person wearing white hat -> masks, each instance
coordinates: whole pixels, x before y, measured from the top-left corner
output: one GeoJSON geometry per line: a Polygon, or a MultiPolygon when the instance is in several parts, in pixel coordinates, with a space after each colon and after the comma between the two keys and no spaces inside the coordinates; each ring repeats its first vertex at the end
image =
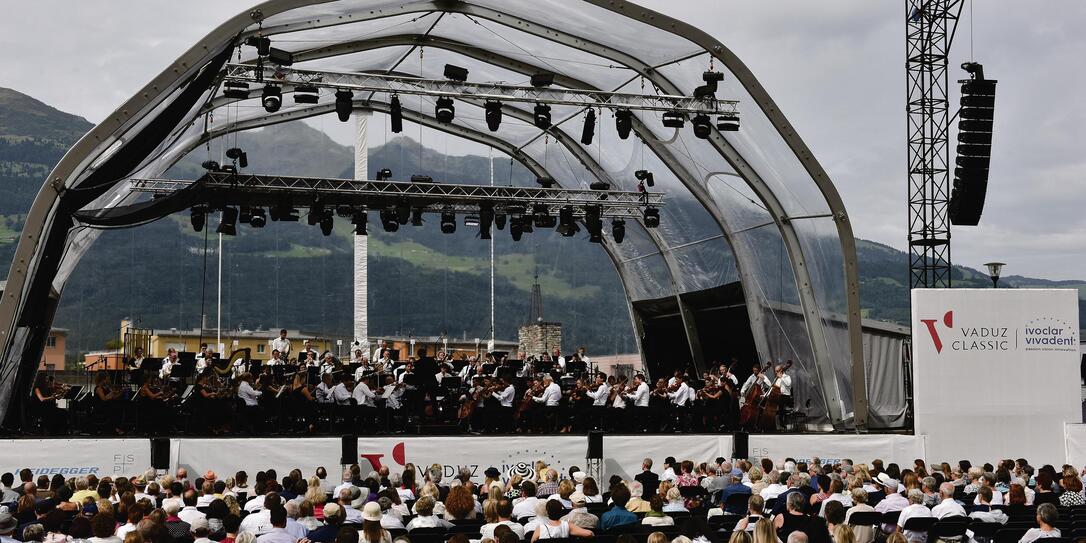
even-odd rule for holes
{"type": "Polygon", "coordinates": [[[195,518],[190,524],[190,530],[194,539],[194,543],[212,543],[208,536],[210,532],[208,522],[206,518],[195,518]]]}
{"type": "Polygon", "coordinates": [[[575,483],[575,492],[583,492],[583,484],[584,480],[587,476],[586,472],[580,471],[576,471],[572,473],[572,477],[575,483]]]}
{"type": "Polygon", "coordinates": [[[570,495],[570,502],[572,502],[572,508],[570,512],[564,516],[561,520],[582,528],[593,530],[598,526],[599,519],[596,515],[589,513],[586,506],[587,502],[586,496],[579,490],[570,495]]]}
{"type": "MultiPolygon", "coordinates": [[[[875,506],[875,511],[883,514],[891,512],[901,511],[910,505],[908,499],[899,493],[899,482],[884,472],[877,476],[876,481],[885,489],[886,497],[875,506]]],[[[887,534],[897,529],[894,524],[887,524],[882,527],[887,534]]]]}
{"type": "Polygon", "coordinates": [[[382,513],[380,504],[376,502],[367,502],[363,508],[362,513],[362,529],[359,533],[359,543],[391,543],[391,536],[390,532],[384,529],[381,524],[382,518],[382,513]]]}

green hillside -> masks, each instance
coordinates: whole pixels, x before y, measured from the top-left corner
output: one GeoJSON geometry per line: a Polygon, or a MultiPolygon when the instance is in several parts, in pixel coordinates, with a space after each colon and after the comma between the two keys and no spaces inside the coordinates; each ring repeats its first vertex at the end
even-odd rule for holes
{"type": "MultiPolygon", "coordinates": [[[[203,233],[193,232],[185,214],[135,229],[103,232],[79,265],[63,295],[54,324],[70,329],[69,352],[97,349],[116,336],[120,318],[130,316],[147,328],[198,327],[203,313],[214,326],[217,247],[214,216],[203,233]]],[[[353,236],[346,221],[339,220],[333,236],[325,237],[304,222],[270,224],[262,230],[239,226],[238,236],[225,238],[223,256],[223,326],[243,329],[291,327],[347,336],[351,328],[353,236]]],[[[470,338],[489,336],[489,245],[461,226],[454,235],[442,235],[432,219],[422,227],[405,226],[392,235],[382,231],[375,216],[370,219],[370,327],[373,335],[446,333],[470,338]]],[[[530,287],[537,278],[543,288],[546,318],[565,323],[566,347],[584,344],[597,353],[629,352],[636,349],[622,287],[607,254],[581,236],[569,240],[550,232],[536,231],[515,244],[505,232],[495,232],[497,336],[515,339],[516,329],[527,318],[530,287]]],[[[23,217],[48,171],[90,126],[85,120],[56,110],[14,91],[0,88],[0,277],[6,275],[23,217]]],[[[194,152],[168,172],[172,177],[195,178],[204,159],[220,160],[225,147],[237,145],[247,150],[251,172],[351,177],[354,152],[303,123],[295,122],[232,136],[228,145],[218,142],[194,152]]],[[[891,247],[859,239],[858,252],[865,317],[908,323],[907,255],[891,247]]],[[[422,173],[441,181],[466,182],[485,178],[491,168],[485,156],[448,156],[403,137],[370,149],[370,175],[387,166],[398,180],[422,173]]],[[[1061,286],[1086,290],[1086,282],[1057,282],[1013,276],[1001,280],[1007,286],[1061,286]]],[[[498,184],[529,179],[528,171],[505,160],[495,163],[498,184]]],[[[955,286],[989,286],[987,275],[967,268],[954,268],[955,286]]]]}

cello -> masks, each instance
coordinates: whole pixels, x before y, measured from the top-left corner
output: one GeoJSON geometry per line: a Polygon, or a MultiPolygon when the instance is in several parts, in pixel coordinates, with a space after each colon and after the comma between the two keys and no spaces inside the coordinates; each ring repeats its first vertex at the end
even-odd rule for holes
{"type": "MultiPolygon", "coordinates": [[[[760,406],[758,404],[758,399],[766,392],[762,389],[761,380],[757,378],[744,398],[744,403],[740,411],[739,422],[740,428],[747,429],[751,429],[748,427],[756,427],[759,417],[760,406]]],[[[754,375],[761,375],[771,367],[772,363],[768,362],[764,368],[757,366],[754,367],[754,375]]]]}
{"type": "MultiPolygon", "coordinates": [[[[774,379],[774,385],[765,395],[761,401],[757,423],[757,427],[763,431],[771,431],[776,430],[776,421],[780,405],[780,401],[781,393],[780,386],[776,384],[776,379],[774,379]]],[[[781,375],[793,366],[793,360],[788,360],[782,369],[781,375]]]]}

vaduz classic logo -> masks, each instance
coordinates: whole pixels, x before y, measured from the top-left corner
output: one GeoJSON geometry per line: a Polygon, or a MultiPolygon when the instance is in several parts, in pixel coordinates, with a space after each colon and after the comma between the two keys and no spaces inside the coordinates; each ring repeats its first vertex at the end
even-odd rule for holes
{"type": "MultiPolygon", "coordinates": [[[[921,319],[921,321],[925,326],[931,338],[936,349],[937,353],[941,353],[943,345],[941,338],[936,327],[936,323],[940,319],[921,319]]],[[[947,329],[953,328],[953,309],[945,313],[941,320],[947,329]]]]}

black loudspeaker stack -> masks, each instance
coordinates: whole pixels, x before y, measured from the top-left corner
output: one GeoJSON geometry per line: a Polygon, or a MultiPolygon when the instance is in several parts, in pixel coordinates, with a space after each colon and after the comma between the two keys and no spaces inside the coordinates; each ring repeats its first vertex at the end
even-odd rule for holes
{"type": "Polygon", "coordinates": [[[156,470],[168,470],[170,467],[170,440],[167,438],[151,438],[151,466],[156,470]]]}
{"type": "Polygon", "coordinates": [[[590,431],[588,435],[588,449],[586,458],[593,459],[603,459],[603,432],[597,431],[590,431]]]}
{"type": "Polygon", "coordinates": [[[745,432],[738,432],[734,435],[733,442],[733,452],[732,459],[745,459],[749,458],[749,434],[745,432]]]}
{"type": "Polygon", "coordinates": [[[967,69],[973,73],[973,79],[962,81],[957,152],[954,174],[954,179],[949,202],[949,217],[953,225],[974,226],[978,224],[982,213],[986,195],[990,164],[994,114],[994,102],[997,81],[984,79],[982,66],[970,62],[967,69]]]}
{"type": "Polygon", "coordinates": [[[356,435],[345,435],[341,437],[341,465],[352,465],[358,462],[359,458],[357,446],[358,444],[358,439],[356,435]]]}

